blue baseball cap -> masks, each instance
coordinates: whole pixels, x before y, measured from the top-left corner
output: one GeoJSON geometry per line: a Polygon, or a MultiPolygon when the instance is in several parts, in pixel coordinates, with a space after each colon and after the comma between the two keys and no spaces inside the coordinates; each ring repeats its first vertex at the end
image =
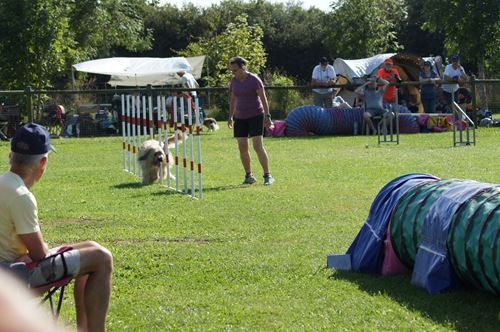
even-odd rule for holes
{"type": "Polygon", "coordinates": [[[456,62],[460,60],[460,56],[457,54],[456,54],[452,56],[451,59],[452,62],[456,62]]]}
{"type": "Polygon", "coordinates": [[[32,123],[28,123],[17,129],[15,134],[11,141],[11,151],[16,153],[28,155],[34,155],[45,154],[51,151],[57,152],[55,148],[50,144],[50,135],[46,128],[38,124],[32,123]]]}

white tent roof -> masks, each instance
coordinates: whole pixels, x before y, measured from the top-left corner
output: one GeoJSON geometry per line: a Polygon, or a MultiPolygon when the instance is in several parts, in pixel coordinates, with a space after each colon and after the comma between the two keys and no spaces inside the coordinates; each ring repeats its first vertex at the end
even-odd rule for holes
{"type": "Polygon", "coordinates": [[[76,70],[79,71],[97,74],[110,75],[111,79],[108,83],[113,86],[145,86],[149,84],[156,86],[159,85],[172,85],[180,83],[180,78],[175,74],[180,71],[184,71],[192,73],[195,78],[200,78],[205,56],[187,58],[182,57],[164,58],[143,58],[121,57],[107,58],[88,61],[73,65],[76,70]],[[192,65],[188,58],[194,63],[192,65]]]}
{"type": "Polygon", "coordinates": [[[396,55],[396,53],[387,53],[385,54],[381,54],[368,58],[352,60],[346,60],[339,58],[335,59],[333,66],[337,75],[341,75],[345,77],[350,81],[354,78],[358,78],[363,77],[369,75],[377,69],[384,61],[386,59],[396,55]]]}

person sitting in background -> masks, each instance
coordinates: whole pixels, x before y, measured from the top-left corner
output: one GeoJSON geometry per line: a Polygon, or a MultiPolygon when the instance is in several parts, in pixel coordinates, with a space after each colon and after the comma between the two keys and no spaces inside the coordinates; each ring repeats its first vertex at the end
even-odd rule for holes
{"type": "Polygon", "coordinates": [[[460,64],[460,59],[459,55],[453,55],[451,58],[451,64],[448,64],[445,68],[443,76],[443,80],[448,83],[442,84],[443,96],[446,104],[447,112],[451,113],[452,109],[451,105],[453,101],[458,102],[458,97],[459,83],[463,83],[468,81],[468,77],[464,69],[460,64]]]}
{"type": "Polygon", "coordinates": [[[436,81],[439,81],[440,79],[436,73],[432,69],[432,65],[430,61],[425,61],[422,70],[419,75],[419,80],[423,83],[427,83],[421,85],[421,100],[425,113],[435,113],[436,109],[436,81]]]}
{"type": "Polygon", "coordinates": [[[369,77],[367,81],[362,85],[355,89],[355,93],[363,97],[365,110],[363,114],[363,118],[365,122],[372,130],[376,135],[377,131],[372,121],[372,117],[377,116],[382,116],[385,125],[390,120],[392,120],[392,113],[385,109],[383,103],[383,97],[389,83],[389,82],[383,79],[375,77],[369,77]]]}
{"type": "Polygon", "coordinates": [[[95,242],[91,241],[69,244],[70,250],[60,252],[58,248],[50,249],[43,239],[38,219],[37,201],[30,190],[42,177],[47,167],[49,152],[55,150],[50,143],[50,135],[46,129],[38,124],[28,123],[18,129],[11,141],[10,164],[10,170],[0,177],[0,262],[10,264],[14,262],[23,262],[27,264],[37,263],[30,271],[29,280],[29,288],[36,288],[50,284],[66,278],[75,278],[74,292],[78,327],[78,331],[105,331],[105,320],[109,304],[111,291],[111,278],[113,262],[111,253],[105,248],[95,242]]]}
{"type": "Polygon", "coordinates": [[[336,74],[333,66],[329,65],[327,57],[322,57],[320,60],[320,64],[315,66],[312,73],[311,86],[316,87],[323,87],[320,89],[313,89],[314,104],[321,107],[328,108],[332,107],[332,98],[334,97],[334,93],[335,89],[329,87],[330,85],[335,83],[336,78],[336,74]]]}

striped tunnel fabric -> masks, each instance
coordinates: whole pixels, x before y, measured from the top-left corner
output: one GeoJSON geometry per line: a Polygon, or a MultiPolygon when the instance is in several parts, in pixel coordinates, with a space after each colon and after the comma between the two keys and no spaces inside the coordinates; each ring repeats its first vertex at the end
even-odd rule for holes
{"type": "MultiPolygon", "coordinates": [[[[296,108],[290,112],[285,120],[287,124],[287,136],[306,136],[311,134],[320,135],[354,135],[356,123],[360,135],[363,121],[363,108],[353,108],[349,109],[333,108],[325,109],[321,107],[312,105],[306,105],[296,108]]],[[[406,116],[399,119],[400,133],[419,133],[419,126],[415,117],[406,116]]],[[[407,109],[402,107],[400,113],[409,112],[407,109]]]]}

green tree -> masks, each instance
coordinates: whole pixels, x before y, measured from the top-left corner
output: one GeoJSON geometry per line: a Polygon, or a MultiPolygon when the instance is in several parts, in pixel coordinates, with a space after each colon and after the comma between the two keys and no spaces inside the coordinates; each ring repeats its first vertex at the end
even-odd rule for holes
{"type": "Polygon", "coordinates": [[[145,0],[71,0],[0,0],[0,13],[7,13],[0,22],[0,80],[2,89],[21,89],[28,85],[37,88],[51,87],[57,78],[68,74],[71,65],[76,62],[110,54],[113,47],[120,46],[134,50],[140,50],[150,46],[151,40],[149,33],[143,29],[141,10],[146,6],[145,0]]]}
{"type": "Polygon", "coordinates": [[[407,8],[407,18],[399,24],[398,31],[398,40],[404,47],[405,52],[422,56],[439,55],[443,55],[444,41],[444,33],[439,28],[434,31],[429,31],[428,29],[424,29],[424,25],[426,18],[423,14],[424,10],[423,5],[424,0],[405,0],[405,5],[407,8]]]}
{"type": "Polygon", "coordinates": [[[223,33],[215,37],[208,39],[203,39],[197,42],[189,44],[187,48],[179,52],[179,55],[186,56],[207,55],[209,77],[205,78],[209,86],[227,86],[233,74],[228,69],[228,63],[230,58],[236,56],[241,56],[245,58],[249,61],[249,70],[253,72],[260,73],[265,66],[266,60],[266,54],[262,43],[263,31],[259,26],[252,26],[248,25],[247,16],[243,14],[235,18],[234,22],[229,24],[223,33]]]}
{"type": "Polygon", "coordinates": [[[332,3],[333,13],[329,20],[326,43],[331,51],[344,58],[363,58],[379,53],[392,52],[396,52],[402,49],[397,39],[397,28],[399,24],[406,16],[406,7],[403,0],[339,0],[332,3]]]}
{"type": "Polygon", "coordinates": [[[498,0],[485,0],[481,1],[477,0],[473,1],[467,0],[423,0],[424,4],[424,8],[423,13],[428,20],[423,27],[433,32],[441,30],[445,33],[445,49],[448,55],[455,53],[460,53],[465,62],[476,63],[480,78],[484,78],[485,74],[494,77],[500,74],[500,64],[498,60],[498,54],[500,50],[500,6],[498,0]]]}

